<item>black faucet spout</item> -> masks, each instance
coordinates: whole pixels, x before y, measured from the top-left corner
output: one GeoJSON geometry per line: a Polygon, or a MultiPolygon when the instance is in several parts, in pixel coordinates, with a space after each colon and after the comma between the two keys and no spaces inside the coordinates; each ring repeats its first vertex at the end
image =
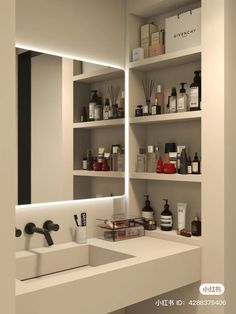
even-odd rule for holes
{"type": "Polygon", "coordinates": [[[43,228],[34,227],[33,229],[34,233],[38,233],[44,235],[48,245],[50,246],[54,244],[51,236],[48,230],[47,230],[43,228]]]}
{"type": "Polygon", "coordinates": [[[25,227],[25,231],[27,234],[31,234],[38,233],[44,235],[44,236],[46,240],[48,245],[50,246],[54,244],[51,236],[48,230],[47,230],[43,228],[35,227],[37,226],[33,223],[28,223],[25,227]]]}

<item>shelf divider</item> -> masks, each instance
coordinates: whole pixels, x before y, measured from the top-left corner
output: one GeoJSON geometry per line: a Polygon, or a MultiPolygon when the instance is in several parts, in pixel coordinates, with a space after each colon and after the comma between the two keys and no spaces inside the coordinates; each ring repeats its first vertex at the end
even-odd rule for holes
{"type": "Polygon", "coordinates": [[[110,127],[123,126],[125,122],[125,119],[121,118],[122,119],[103,120],[95,121],[82,122],[74,123],[73,126],[74,129],[78,128],[82,129],[99,128],[110,127]]]}
{"type": "Polygon", "coordinates": [[[167,53],[154,57],[145,58],[145,59],[129,63],[129,69],[133,69],[141,71],[150,71],[168,67],[176,66],[189,63],[196,61],[200,61],[201,59],[201,46],[195,46],[197,47],[193,47],[173,52],[167,53]]]}
{"type": "Polygon", "coordinates": [[[97,171],[79,170],[74,170],[73,173],[74,176],[94,177],[112,178],[124,178],[124,172],[112,171],[97,171]]]}
{"type": "Polygon", "coordinates": [[[202,179],[202,175],[201,174],[197,175],[193,175],[189,174],[185,175],[177,174],[161,174],[155,173],[137,172],[131,172],[130,175],[130,179],[147,180],[154,180],[167,181],[186,182],[201,183],[202,179]]]}
{"type": "Polygon", "coordinates": [[[179,113],[172,113],[168,114],[154,115],[138,117],[131,117],[130,120],[130,124],[145,124],[162,123],[177,122],[181,122],[187,120],[200,120],[202,116],[202,113],[200,109],[199,111],[195,111],[179,113]]]}

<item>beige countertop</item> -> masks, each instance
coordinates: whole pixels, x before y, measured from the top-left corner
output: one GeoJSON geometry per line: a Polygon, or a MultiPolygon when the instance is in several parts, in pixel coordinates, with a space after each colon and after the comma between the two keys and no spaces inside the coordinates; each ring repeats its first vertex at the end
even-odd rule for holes
{"type": "MultiPolygon", "coordinates": [[[[141,292],[137,291],[137,300],[132,300],[132,294],[129,300],[120,302],[120,308],[130,302],[133,302],[153,296],[154,291],[163,293],[170,290],[171,282],[174,288],[200,280],[200,248],[196,246],[158,239],[145,236],[143,237],[116,242],[111,242],[95,238],[89,239],[86,244],[130,255],[134,257],[103,265],[75,270],[71,272],[60,273],[55,276],[49,276],[41,277],[40,280],[26,281],[16,280],[16,297],[31,295],[43,291],[54,291],[49,289],[62,287],[63,285],[79,288],[78,284],[83,282],[85,287],[85,280],[91,283],[96,278],[104,278],[104,286],[107,279],[111,278],[111,284],[113,280],[112,274],[117,275],[115,283],[119,284],[120,276],[124,276],[124,286],[127,274],[139,277],[145,276],[142,282],[145,286],[145,277],[150,281],[153,277],[153,271],[156,271],[157,278],[161,276],[163,272],[169,272],[169,275],[173,277],[174,269],[179,268],[179,272],[184,274],[181,276],[176,271],[176,278],[172,281],[160,284],[161,289],[157,289],[156,284],[150,285],[150,293],[141,297],[141,292]],[[162,268],[166,265],[166,269],[162,268]],[[146,271],[146,275],[142,272],[146,271]]],[[[55,245],[52,247],[46,247],[33,250],[40,253],[47,252],[51,250],[58,250],[81,245],[74,242],[55,245]]],[[[27,251],[16,252],[16,257],[21,257],[31,253],[27,251]]],[[[117,304],[109,307],[107,303],[109,310],[119,308],[117,304]]],[[[133,284],[137,285],[137,279],[136,277],[133,284]]],[[[127,286],[133,280],[127,280],[127,286]]],[[[90,313],[89,310],[84,309],[85,313],[90,313]]],[[[92,294],[93,287],[95,289],[94,285],[90,289],[92,294]]],[[[84,294],[86,289],[82,289],[84,294]]],[[[72,308],[70,313],[74,313],[72,308]]],[[[102,287],[105,292],[106,288],[102,287]]],[[[134,299],[136,298],[134,293],[134,299]]]]}

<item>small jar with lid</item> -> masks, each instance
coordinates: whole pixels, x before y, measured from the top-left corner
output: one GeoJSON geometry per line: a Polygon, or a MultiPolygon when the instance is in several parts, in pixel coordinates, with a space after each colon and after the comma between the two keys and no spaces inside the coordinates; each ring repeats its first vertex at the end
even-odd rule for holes
{"type": "Polygon", "coordinates": [[[137,105],[137,107],[135,111],[135,116],[138,117],[143,116],[143,106],[141,105],[137,105]]]}

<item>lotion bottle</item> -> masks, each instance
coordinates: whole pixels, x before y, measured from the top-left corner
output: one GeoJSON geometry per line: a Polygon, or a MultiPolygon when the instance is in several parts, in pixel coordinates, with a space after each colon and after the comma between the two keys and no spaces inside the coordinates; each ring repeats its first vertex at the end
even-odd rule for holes
{"type": "Polygon", "coordinates": [[[190,85],[189,102],[189,110],[192,111],[200,110],[201,100],[201,77],[200,75],[201,71],[195,71],[194,74],[195,74],[193,83],[190,85]]]}
{"type": "Polygon", "coordinates": [[[142,210],[142,218],[149,219],[147,220],[152,219],[154,218],[154,213],[153,209],[150,205],[149,195],[144,195],[145,199],[146,197],[145,204],[145,205],[142,210]]]}
{"type": "Polygon", "coordinates": [[[161,214],[160,218],[161,226],[161,230],[166,231],[171,231],[173,227],[173,215],[169,208],[168,199],[163,199],[165,202],[164,209],[161,214]]]}
{"type": "Polygon", "coordinates": [[[169,101],[169,112],[171,113],[175,113],[177,110],[177,97],[176,88],[172,88],[171,95],[169,101]]]}
{"type": "Polygon", "coordinates": [[[187,97],[185,86],[183,85],[187,84],[183,82],[179,84],[181,85],[181,89],[180,87],[180,93],[177,100],[177,112],[186,112],[188,108],[188,95],[187,97]]]}

